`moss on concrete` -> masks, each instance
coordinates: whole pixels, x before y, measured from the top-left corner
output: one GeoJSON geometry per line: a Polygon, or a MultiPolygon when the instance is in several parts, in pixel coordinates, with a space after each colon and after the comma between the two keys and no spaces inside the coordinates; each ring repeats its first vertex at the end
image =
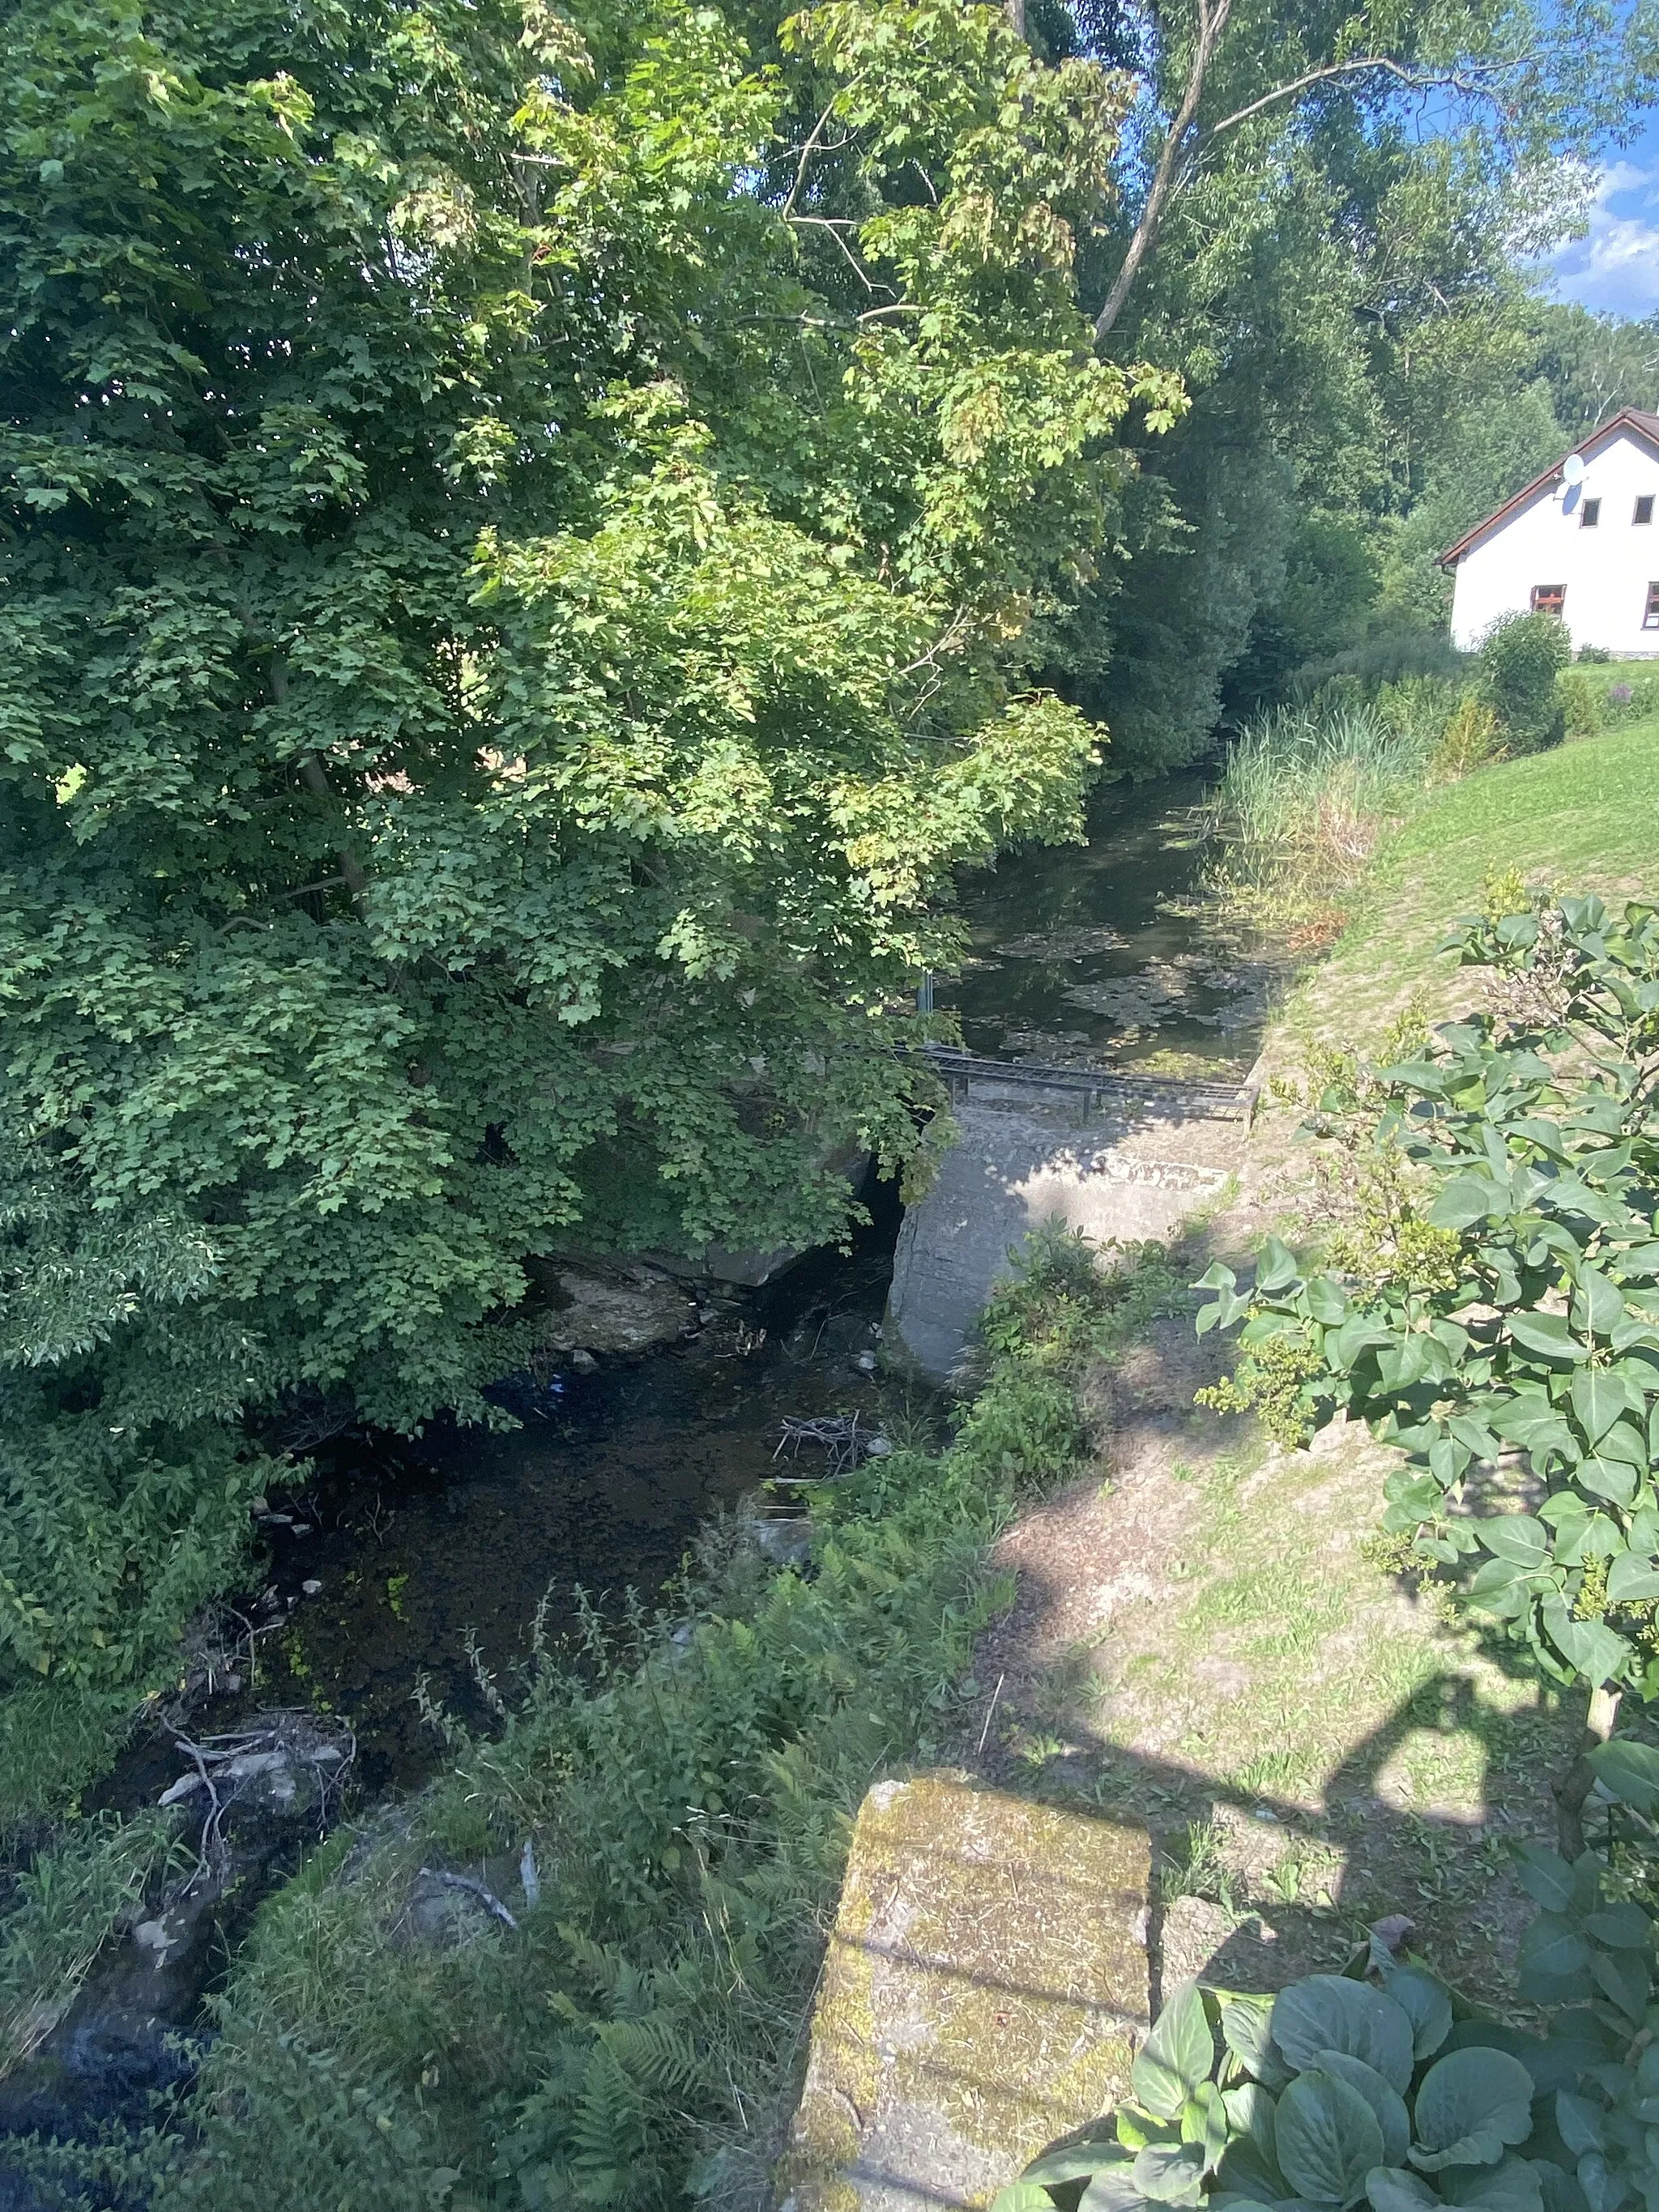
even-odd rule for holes
{"type": "Polygon", "coordinates": [[[817,2009],[805,2087],[782,2179],[796,2212],[898,2212],[929,2197],[983,2204],[1039,2148],[1104,2111],[1123,2094],[1135,2039],[1147,2024],[1148,1839],[1143,1830],[976,1787],[955,1776],[934,1775],[876,1785],[861,1808],[817,2009]]]}

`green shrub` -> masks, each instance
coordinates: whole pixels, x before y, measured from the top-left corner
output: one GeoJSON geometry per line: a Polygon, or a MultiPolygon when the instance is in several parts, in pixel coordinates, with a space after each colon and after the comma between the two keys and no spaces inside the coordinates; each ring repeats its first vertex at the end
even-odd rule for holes
{"type": "Polygon", "coordinates": [[[1556,698],[1563,715],[1565,735],[1572,738],[1596,735],[1602,726],[1603,691],[1593,678],[1575,667],[1563,670],[1556,679],[1556,698]]]}
{"type": "Polygon", "coordinates": [[[1508,750],[1520,755],[1537,751],[1561,740],[1565,721],[1557,696],[1557,678],[1571,659],[1571,641],[1564,624],[1555,617],[1540,613],[1506,616],[1492,627],[1480,647],[1483,688],[1499,723],[1508,750]]]}
{"type": "Polygon", "coordinates": [[[1501,757],[1503,741],[1497,718],[1489,702],[1475,690],[1463,692],[1446,722],[1431,765],[1431,773],[1436,781],[1453,780],[1501,757]]]}
{"type": "Polygon", "coordinates": [[[1607,687],[1601,698],[1603,720],[1609,726],[1624,726],[1659,714],[1659,677],[1650,676],[1616,681],[1607,687]]]}

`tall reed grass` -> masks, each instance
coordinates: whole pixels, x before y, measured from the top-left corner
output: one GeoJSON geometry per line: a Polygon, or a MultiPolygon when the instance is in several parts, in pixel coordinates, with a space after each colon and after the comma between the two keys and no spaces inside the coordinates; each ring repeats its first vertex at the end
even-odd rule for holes
{"type": "Polygon", "coordinates": [[[1294,923],[1335,899],[1370,857],[1387,828],[1406,812],[1434,774],[1451,706],[1437,684],[1389,687],[1378,700],[1325,699],[1267,712],[1243,729],[1230,748],[1225,769],[1212,799],[1211,829],[1223,847],[1215,885],[1224,896],[1255,906],[1259,920],[1268,925],[1294,923]]]}

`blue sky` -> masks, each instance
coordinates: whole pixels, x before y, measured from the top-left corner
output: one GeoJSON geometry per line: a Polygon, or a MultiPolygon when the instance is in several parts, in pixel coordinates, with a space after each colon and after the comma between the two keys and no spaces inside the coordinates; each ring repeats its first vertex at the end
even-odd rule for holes
{"type": "Polygon", "coordinates": [[[1611,155],[1601,173],[1588,234],[1553,256],[1554,289],[1562,295],[1596,310],[1638,317],[1659,310],[1659,119],[1655,119],[1634,143],[1611,155]]]}

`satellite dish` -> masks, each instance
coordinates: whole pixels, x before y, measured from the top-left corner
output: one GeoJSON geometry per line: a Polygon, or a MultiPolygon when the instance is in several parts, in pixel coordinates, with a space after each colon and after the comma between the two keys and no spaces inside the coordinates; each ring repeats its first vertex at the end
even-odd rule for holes
{"type": "Polygon", "coordinates": [[[1568,455],[1563,465],[1562,473],[1565,483],[1570,486],[1576,486],[1583,481],[1585,474],[1585,464],[1581,455],[1576,453],[1568,455]]]}

